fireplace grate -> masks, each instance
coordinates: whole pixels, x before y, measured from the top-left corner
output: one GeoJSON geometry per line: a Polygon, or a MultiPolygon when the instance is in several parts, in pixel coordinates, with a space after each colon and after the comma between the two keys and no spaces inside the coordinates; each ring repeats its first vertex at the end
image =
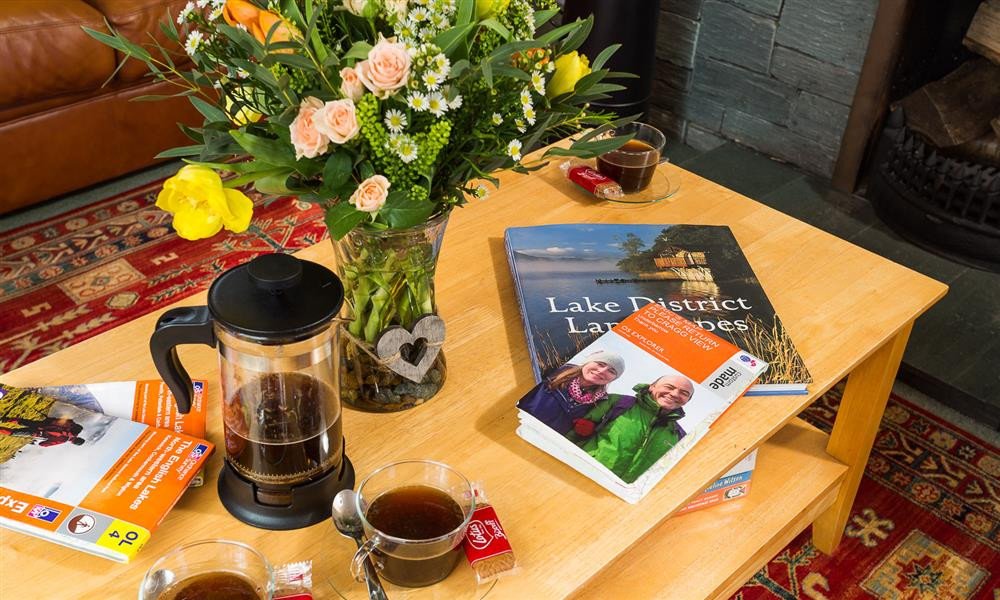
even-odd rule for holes
{"type": "Polygon", "coordinates": [[[869,187],[869,195],[880,217],[907,239],[977,267],[1000,271],[1000,172],[997,168],[947,156],[906,127],[901,109],[896,109],[889,119],[876,153],[876,170],[869,187]]]}

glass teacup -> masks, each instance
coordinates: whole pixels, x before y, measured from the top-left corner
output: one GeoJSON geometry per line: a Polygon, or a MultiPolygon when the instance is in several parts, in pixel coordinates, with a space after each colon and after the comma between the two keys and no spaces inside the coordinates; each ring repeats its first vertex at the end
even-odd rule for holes
{"type": "Polygon", "coordinates": [[[450,574],[463,554],[461,544],[475,507],[473,490],[468,480],[452,468],[442,463],[426,460],[413,460],[393,463],[379,468],[366,478],[359,487],[356,499],[367,541],[357,552],[352,562],[352,573],[360,581],[364,557],[370,556],[381,577],[397,585],[405,587],[423,587],[439,582],[450,574]]]}
{"type": "Polygon", "coordinates": [[[156,560],[143,578],[138,595],[139,600],[191,600],[207,598],[225,598],[229,600],[272,600],[275,589],[274,570],[266,558],[249,545],[234,541],[215,539],[194,542],[177,547],[156,560]]]}

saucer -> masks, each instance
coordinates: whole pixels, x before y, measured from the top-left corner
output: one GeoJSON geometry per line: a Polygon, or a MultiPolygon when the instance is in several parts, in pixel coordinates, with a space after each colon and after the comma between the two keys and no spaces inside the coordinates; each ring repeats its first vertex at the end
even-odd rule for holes
{"type": "MultiPolygon", "coordinates": [[[[481,600],[489,594],[495,585],[503,583],[497,578],[480,584],[476,581],[475,575],[463,556],[460,563],[446,579],[436,584],[420,588],[408,588],[396,585],[383,578],[381,580],[387,596],[392,600],[404,600],[408,599],[421,600],[431,599],[450,600],[481,600]]],[[[332,588],[335,597],[345,600],[369,600],[366,583],[353,580],[348,568],[338,568],[334,574],[326,579],[325,585],[328,591],[332,588]]]]}
{"type": "Polygon", "coordinates": [[[670,178],[664,169],[658,168],[654,173],[649,185],[642,190],[629,194],[625,194],[622,198],[616,199],[605,199],[606,201],[617,204],[648,204],[658,202],[666,199],[676,194],[680,187],[679,180],[670,178]]]}

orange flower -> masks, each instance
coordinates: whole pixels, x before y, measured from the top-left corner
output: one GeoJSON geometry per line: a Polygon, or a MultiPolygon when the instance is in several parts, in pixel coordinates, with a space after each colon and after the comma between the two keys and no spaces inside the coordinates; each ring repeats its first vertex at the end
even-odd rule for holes
{"type": "MultiPolygon", "coordinates": [[[[261,44],[265,43],[269,32],[277,23],[277,27],[271,37],[271,43],[288,41],[292,39],[294,27],[281,17],[273,12],[262,10],[246,0],[227,0],[223,10],[223,17],[230,26],[243,25],[261,44]]],[[[284,50],[281,52],[289,52],[292,50],[284,50]]]]}

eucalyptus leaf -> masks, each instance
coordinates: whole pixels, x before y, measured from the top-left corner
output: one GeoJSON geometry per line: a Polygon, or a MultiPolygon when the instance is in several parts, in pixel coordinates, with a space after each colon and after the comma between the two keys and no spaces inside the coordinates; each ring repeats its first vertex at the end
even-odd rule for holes
{"type": "Polygon", "coordinates": [[[570,34],[570,35],[560,47],[560,54],[570,52],[580,47],[590,34],[593,27],[594,19],[592,14],[581,22],[581,27],[570,34]]]}
{"type": "Polygon", "coordinates": [[[512,36],[510,30],[505,27],[494,18],[490,18],[480,22],[480,25],[484,26],[498,33],[504,41],[510,40],[512,36]]]}
{"type": "Polygon", "coordinates": [[[613,44],[603,49],[591,63],[591,69],[595,71],[602,69],[607,60],[611,58],[617,50],[621,48],[622,44],[613,44]]]}
{"type": "MultiPolygon", "coordinates": [[[[286,191],[268,192],[261,187],[268,187],[270,183],[258,183],[262,180],[273,181],[282,181],[287,180],[288,172],[287,168],[272,168],[264,170],[248,172],[233,178],[225,181],[223,185],[227,188],[237,188],[247,184],[257,182],[254,187],[259,191],[265,193],[287,193],[286,191]]],[[[284,189],[284,183],[280,184],[284,189]]]]}
{"type": "Polygon", "coordinates": [[[545,10],[535,11],[534,16],[534,25],[536,30],[549,21],[560,12],[560,8],[554,8],[545,10]]]}
{"type": "Polygon", "coordinates": [[[274,172],[255,179],[254,184],[254,188],[259,192],[266,194],[275,194],[280,195],[294,193],[287,185],[287,183],[290,173],[287,169],[275,169],[274,172]]]}
{"type": "Polygon", "coordinates": [[[165,158],[174,158],[200,155],[204,145],[199,144],[197,145],[184,146],[172,148],[159,153],[154,158],[158,159],[165,158]]]}
{"type": "Polygon", "coordinates": [[[188,99],[194,107],[210,122],[223,122],[228,125],[230,120],[226,113],[217,107],[196,96],[192,95],[188,99]]]}

